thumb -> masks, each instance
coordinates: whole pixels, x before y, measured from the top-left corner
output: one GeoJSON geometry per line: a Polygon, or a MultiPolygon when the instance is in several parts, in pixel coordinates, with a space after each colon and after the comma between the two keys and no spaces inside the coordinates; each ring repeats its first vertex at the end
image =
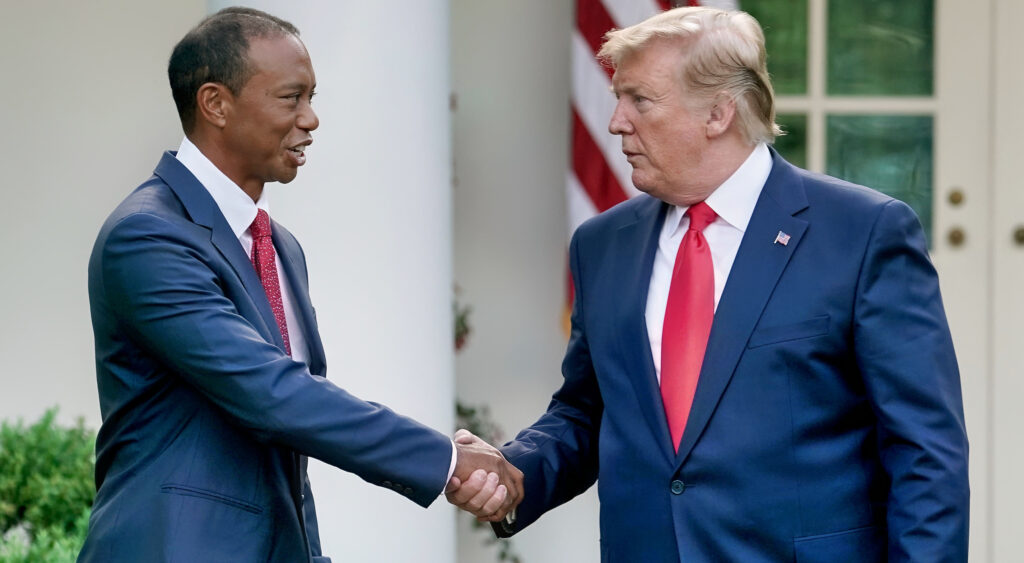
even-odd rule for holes
{"type": "Polygon", "coordinates": [[[462,445],[470,445],[476,443],[483,442],[483,440],[474,434],[468,431],[460,431],[455,434],[454,439],[454,443],[462,445]]]}
{"type": "Polygon", "coordinates": [[[459,478],[453,475],[448,482],[445,488],[444,492],[445,494],[453,492],[461,487],[461,482],[459,478]]]}

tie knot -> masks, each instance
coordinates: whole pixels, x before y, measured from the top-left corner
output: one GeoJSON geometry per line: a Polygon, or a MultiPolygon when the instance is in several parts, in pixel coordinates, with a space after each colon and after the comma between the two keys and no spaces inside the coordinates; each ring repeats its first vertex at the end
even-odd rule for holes
{"type": "Polygon", "coordinates": [[[265,210],[259,209],[255,218],[250,226],[250,229],[253,239],[256,239],[271,236],[271,229],[269,220],[269,216],[265,210]]]}
{"type": "Polygon", "coordinates": [[[690,224],[689,229],[700,232],[704,230],[708,225],[714,221],[717,215],[706,203],[702,201],[689,207],[685,214],[690,217],[690,224]]]}

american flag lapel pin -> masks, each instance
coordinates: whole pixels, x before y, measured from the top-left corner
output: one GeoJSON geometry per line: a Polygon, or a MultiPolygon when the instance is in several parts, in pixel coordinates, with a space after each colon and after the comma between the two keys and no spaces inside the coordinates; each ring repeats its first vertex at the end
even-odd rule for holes
{"type": "Polygon", "coordinates": [[[787,234],[782,231],[779,231],[774,241],[774,244],[780,244],[784,246],[788,245],[791,237],[787,234]]]}

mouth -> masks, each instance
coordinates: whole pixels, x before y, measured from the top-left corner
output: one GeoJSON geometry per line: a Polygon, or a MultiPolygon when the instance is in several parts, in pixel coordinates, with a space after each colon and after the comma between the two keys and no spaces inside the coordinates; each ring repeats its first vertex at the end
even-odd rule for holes
{"type": "Polygon", "coordinates": [[[286,149],[287,154],[289,155],[290,159],[295,166],[302,166],[306,161],[305,149],[312,143],[311,139],[308,140],[286,149]]]}

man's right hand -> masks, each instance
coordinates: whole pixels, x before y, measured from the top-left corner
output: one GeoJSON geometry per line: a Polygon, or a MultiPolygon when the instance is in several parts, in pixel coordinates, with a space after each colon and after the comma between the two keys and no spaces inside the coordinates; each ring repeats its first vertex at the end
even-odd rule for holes
{"type": "Polygon", "coordinates": [[[523,473],[508,462],[498,450],[467,430],[462,429],[455,433],[454,441],[458,451],[455,471],[445,491],[446,497],[450,503],[473,514],[482,522],[499,522],[520,503],[523,497],[523,473]]]}

